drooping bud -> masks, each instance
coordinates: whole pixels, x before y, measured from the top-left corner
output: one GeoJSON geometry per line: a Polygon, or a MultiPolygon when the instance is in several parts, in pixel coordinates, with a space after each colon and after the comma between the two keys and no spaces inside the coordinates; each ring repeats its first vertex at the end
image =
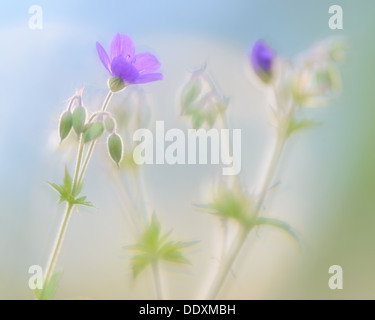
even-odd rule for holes
{"type": "Polygon", "coordinates": [[[114,133],[110,135],[108,139],[108,150],[110,155],[113,160],[117,165],[118,166],[122,158],[123,149],[123,145],[121,137],[118,134],[114,133]]]}
{"type": "Polygon", "coordinates": [[[83,106],[79,106],[77,107],[76,107],[73,113],[73,127],[75,131],[78,136],[83,132],[85,126],[86,118],[86,110],[83,106]]]}
{"type": "Polygon", "coordinates": [[[112,117],[106,117],[104,121],[104,125],[106,130],[108,131],[106,132],[112,133],[115,129],[115,123],[112,117]]]}
{"type": "Polygon", "coordinates": [[[116,92],[123,90],[125,88],[125,84],[123,80],[119,77],[113,77],[108,80],[108,85],[111,91],[115,93],[116,92]]]}
{"type": "Polygon", "coordinates": [[[71,112],[69,111],[67,111],[63,113],[60,119],[59,128],[59,133],[61,141],[63,141],[69,134],[71,130],[72,126],[72,119],[73,117],[71,112]]]}
{"type": "Polygon", "coordinates": [[[104,131],[104,127],[102,123],[100,122],[95,122],[97,123],[92,123],[85,126],[85,128],[83,132],[83,142],[85,143],[89,142],[98,138],[102,135],[104,131]]]}
{"type": "Polygon", "coordinates": [[[192,106],[199,96],[202,90],[202,87],[200,82],[196,80],[194,81],[190,81],[184,88],[181,95],[181,101],[183,109],[185,110],[192,106]]]}
{"type": "Polygon", "coordinates": [[[262,40],[258,40],[254,45],[251,51],[250,56],[250,60],[253,68],[255,72],[258,76],[263,82],[268,83],[272,80],[273,76],[273,69],[275,57],[274,51],[262,40]]]}

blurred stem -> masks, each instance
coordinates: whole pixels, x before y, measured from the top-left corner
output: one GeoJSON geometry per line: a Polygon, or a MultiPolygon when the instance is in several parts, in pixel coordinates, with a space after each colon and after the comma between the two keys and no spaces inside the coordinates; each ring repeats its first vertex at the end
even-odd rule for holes
{"type": "Polygon", "coordinates": [[[216,299],[217,295],[219,294],[222,287],[238,255],[244,244],[248,234],[248,230],[242,230],[232,249],[228,258],[225,264],[219,274],[216,281],[214,282],[214,286],[210,293],[209,294],[209,298],[207,299],[211,300],[216,299]]]}
{"type": "Polygon", "coordinates": [[[156,296],[157,300],[163,300],[163,299],[160,274],[158,262],[156,261],[152,264],[153,276],[155,284],[156,296]]]}
{"type": "MultiPolygon", "coordinates": [[[[240,234],[235,244],[232,248],[229,254],[228,258],[214,283],[214,289],[210,293],[209,299],[215,299],[220,292],[225,281],[233,265],[236,260],[238,255],[246,241],[248,234],[251,232],[252,228],[247,229],[243,229],[240,234]]],[[[273,151],[270,163],[267,170],[266,176],[262,185],[260,194],[254,213],[255,216],[258,216],[260,212],[266,196],[268,190],[273,178],[279,162],[286,140],[284,135],[278,134],[277,140],[273,151]]]]}
{"type": "MultiPolygon", "coordinates": [[[[294,104],[290,109],[285,118],[285,122],[280,122],[279,126],[277,129],[277,136],[276,141],[266,173],[265,179],[261,185],[259,197],[254,212],[255,217],[259,216],[260,212],[273,179],[284,148],[287,141],[288,140],[287,129],[290,122],[293,118],[296,106],[294,104]]],[[[214,283],[214,289],[209,294],[209,299],[215,299],[220,292],[231,269],[246,240],[248,235],[252,230],[254,228],[249,228],[241,231],[237,241],[230,252],[228,258],[214,283]]]]}
{"type": "Polygon", "coordinates": [[[268,191],[273,179],[280,159],[286,142],[285,134],[279,133],[276,140],[275,146],[272,152],[271,160],[267,170],[266,175],[261,188],[257,204],[255,208],[255,212],[256,216],[258,216],[262,207],[268,191]]]}

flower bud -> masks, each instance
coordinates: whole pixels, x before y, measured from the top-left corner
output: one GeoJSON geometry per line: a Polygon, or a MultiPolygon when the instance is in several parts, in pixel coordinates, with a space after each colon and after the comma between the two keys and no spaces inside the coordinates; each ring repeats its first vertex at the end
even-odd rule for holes
{"type": "Polygon", "coordinates": [[[258,76],[263,82],[268,83],[272,80],[273,76],[273,67],[275,58],[275,54],[271,48],[265,43],[261,40],[258,40],[254,45],[252,49],[249,57],[253,68],[255,72],[258,76]]]}
{"type": "Polygon", "coordinates": [[[85,143],[89,142],[98,138],[102,135],[104,131],[104,127],[102,123],[101,122],[97,122],[95,123],[86,125],[83,134],[83,142],[85,143]]]}
{"type": "Polygon", "coordinates": [[[83,131],[85,126],[86,118],[86,110],[83,106],[79,106],[77,107],[76,107],[73,113],[73,127],[77,135],[80,135],[83,131]]]}
{"type": "Polygon", "coordinates": [[[60,119],[59,128],[59,133],[61,141],[62,141],[67,137],[71,130],[72,126],[72,119],[73,117],[71,112],[69,111],[67,111],[63,113],[60,119]]]}
{"type": "Polygon", "coordinates": [[[125,88],[125,84],[121,77],[113,77],[108,80],[108,85],[111,91],[115,93],[116,92],[123,90],[125,88]]]}
{"type": "Polygon", "coordinates": [[[182,106],[185,110],[192,106],[192,104],[196,101],[200,94],[202,90],[202,87],[199,81],[195,80],[197,81],[192,81],[187,84],[184,88],[182,92],[181,97],[182,106]]]}
{"type": "Polygon", "coordinates": [[[110,135],[108,139],[108,150],[111,157],[118,166],[122,158],[122,153],[123,145],[121,137],[118,134],[114,133],[110,135]]]}
{"type": "Polygon", "coordinates": [[[112,133],[115,129],[115,124],[114,120],[110,117],[106,117],[104,121],[104,126],[106,130],[110,133],[112,133]]]}

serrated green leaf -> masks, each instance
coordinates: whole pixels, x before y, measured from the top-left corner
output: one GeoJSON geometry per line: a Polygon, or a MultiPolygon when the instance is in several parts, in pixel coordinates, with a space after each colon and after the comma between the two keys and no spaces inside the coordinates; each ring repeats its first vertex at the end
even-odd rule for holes
{"type": "Polygon", "coordinates": [[[254,206],[251,200],[240,188],[226,189],[222,188],[224,189],[220,189],[214,197],[213,201],[207,205],[196,205],[196,207],[204,211],[214,215],[220,218],[228,220],[233,220],[240,224],[243,228],[248,229],[253,226],[255,217],[254,212],[254,206]]]}
{"type": "Polygon", "coordinates": [[[71,194],[72,189],[72,185],[73,181],[68,171],[67,167],[65,167],[65,171],[64,175],[63,184],[65,191],[67,194],[71,194]]]}
{"type": "Polygon", "coordinates": [[[255,222],[255,225],[258,226],[268,226],[276,228],[285,232],[292,237],[299,243],[299,240],[297,236],[293,230],[292,229],[290,225],[280,220],[262,217],[258,217],[255,222]]]}
{"type": "Polygon", "coordinates": [[[160,249],[159,256],[160,254],[160,259],[170,262],[182,264],[189,264],[189,262],[183,255],[181,251],[184,247],[179,244],[181,243],[170,241],[161,247],[160,249]]]}
{"type": "Polygon", "coordinates": [[[94,207],[94,206],[90,201],[86,201],[87,197],[85,196],[81,196],[83,197],[78,198],[74,200],[73,199],[73,204],[86,206],[90,207],[94,207]]]}
{"type": "Polygon", "coordinates": [[[136,252],[131,261],[131,265],[134,277],[137,277],[145,268],[158,262],[163,261],[171,263],[187,264],[190,262],[183,256],[182,251],[196,243],[197,242],[176,242],[168,239],[170,236],[171,232],[162,235],[161,230],[161,226],[155,214],[153,215],[149,225],[145,230],[138,243],[126,249],[136,252]]]}
{"type": "Polygon", "coordinates": [[[315,120],[310,119],[306,119],[300,120],[292,119],[289,124],[287,131],[287,135],[289,136],[297,132],[304,130],[310,129],[315,127],[319,125],[315,120]]]}
{"type": "Polygon", "coordinates": [[[146,254],[140,254],[135,256],[134,256],[131,261],[131,266],[133,273],[134,278],[137,278],[140,273],[150,265],[151,265],[152,261],[148,255],[146,254]]]}
{"type": "Polygon", "coordinates": [[[54,273],[50,279],[45,285],[43,289],[35,289],[34,292],[35,295],[38,300],[51,300],[53,299],[57,289],[58,285],[58,280],[60,276],[60,274],[58,273],[54,273]]]}
{"type": "Polygon", "coordinates": [[[62,190],[61,190],[60,186],[54,183],[47,182],[47,184],[53,188],[57,193],[59,193],[60,196],[62,194],[62,190]]]}

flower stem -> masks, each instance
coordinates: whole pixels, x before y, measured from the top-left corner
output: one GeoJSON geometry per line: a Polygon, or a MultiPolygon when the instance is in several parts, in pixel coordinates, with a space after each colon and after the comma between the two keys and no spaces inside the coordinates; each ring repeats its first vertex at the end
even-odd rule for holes
{"type": "Polygon", "coordinates": [[[81,165],[84,148],[84,146],[82,134],[81,135],[79,144],[77,160],[75,170],[73,183],[72,188],[72,194],[74,195],[76,191],[78,185],[77,182],[79,174],[80,167],[81,165]]]}
{"type": "Polygon", "coordinates": [[[68,203],[67,206],[62,223],[59,230],[57,238],[47,265],[43,284],[43,289],[45,289],[45,287],[48,282],[53,274],[53,273],[58,256],[61,250],[62,245],[70,218],[73,207],[74,206],[68,203]]]}
{"type": "Polygon", "coordinates": [[[101,111],[105,111],[106,110],[113,95],[113,93],[110,89],[103,103],[101,111]]]}
{"type": "MultiPolygon", "coordinates": [[[[71,215],[74,205],[68,202],[66,209],[63,220],[58,233],[57,238],[47,265],[43,285],[43,289],[48,282],[53,274],[57,259],[61,250],[66,231],[71,215]]],[[[93,151],[95,144],[94,140],[90,146],[90,147],[83,165],[82,170],[81,169],[82,160],[84,147],[83,139],[81,135],[78,150],[77,159],[73,181],[72,189],[72,193],[74,194],[78,186],[82,181],[84,174],[93,151]]],[[[110,90],[105,99],[102,107],[102,111],[105,111],[108,105],[113,94],[110,90]]]]}
{"type": "MultiPolygon", "coordinates": [[[[267,169],[266,176],[262,185],[259,198],[256,206],[254,211],[254,215],[258,216],[261,210],[269,188],[274,176],[284,147],[287,140],[285,135],[280,132],[278,132],[276,143],[272,154],[270,163],[267,169]]],[[[230,252],[229,256],[220,273],[219,274],[217,279],[214,283],[214,288],[210,293],[209,299],[215,299],[220,292],[231,269],[234,263],[246,240],[248,235],[252,231],[252,227],[248,229],[244,229],[240,234],[236,243],[230,252]]]]}
{"type": "Polygon", "coordinates": [[[158,263],[156,260],[152,265],[153,275],[155,285],[156,295],[156,299],[159,300],[163,300],[162,290],[160,274],[158,263]]]}
{"type": "MultiPolygon", "coordinates": [[[[78,183],[79,185],[82,181],[89,162],[90,160],[95,147],[96,141],[97,140],[95,140],[91,142],[91,143],[84,162],[81,172],[78,179],[78,183]]],[[[113,95],[113,93],[110,89],[103,103],[101,110],[103,112],[106,110],[113,95]]]]}

